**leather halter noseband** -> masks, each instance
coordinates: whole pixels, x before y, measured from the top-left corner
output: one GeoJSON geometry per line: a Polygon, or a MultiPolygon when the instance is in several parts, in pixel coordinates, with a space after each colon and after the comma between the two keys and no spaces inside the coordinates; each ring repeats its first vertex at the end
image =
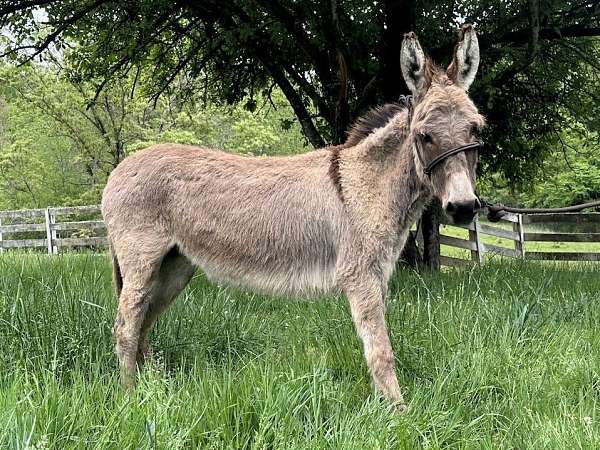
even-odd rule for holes
{"type": "MultiPolygon", "coordinates": [[[[468,144],[452,148],[442,153],[426,164],[425,163],[422,153],[419,148],[415,149],[418,156],[424,168],[424,173],[430,178],[433,169],[449,157],[466,151],[483,147],[483,143],[479,142],[474,142],[468,144]]],[[[409,127],[412,121],[413,105],[413,98],[411,95],[405,96],[401,95],[399,99],[399,103],[406,107],[408,111],[408,117],[409,127]]]]}
{"type": "Polygon", "coordinates": [[[477,149],[483,146],[483,144],[479,142],[475,142],[468,144],[464,145],[450,149],[444,152],[435,158],[425,166],[424,171],[426,175],[430,176],[434,168],[445,160],[449,157],[456,154],[469,150],[473,149],[477,149]]]}

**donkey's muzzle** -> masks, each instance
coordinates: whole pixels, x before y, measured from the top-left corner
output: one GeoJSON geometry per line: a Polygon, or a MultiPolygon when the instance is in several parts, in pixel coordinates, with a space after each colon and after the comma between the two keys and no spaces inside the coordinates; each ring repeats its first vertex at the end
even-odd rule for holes
{"type": "Polygon", "coordinates": [[[446,207],[446,212],[453,220],[454,224],[467,224],[471,222],[474,218],[477,212],[481,207],[479,200],[475,198],[475,199],[467,201],[459,202],[449,202],[446,207]]]}

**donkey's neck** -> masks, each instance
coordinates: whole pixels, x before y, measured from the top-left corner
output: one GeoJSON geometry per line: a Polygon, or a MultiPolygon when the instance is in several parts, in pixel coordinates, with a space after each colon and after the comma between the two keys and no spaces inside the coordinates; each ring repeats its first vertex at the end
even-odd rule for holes
{"type": "Polygon", "coordinates": [[[407,139],[403,144],[399,161],[396,172],[398,176],[397,183],[392,187],[395,191],[392,197],[394,215],[398,225],[399,230],[408,230],[412,224],[418,220],[425,205],[431,199],[432,195],[431,189],[424,173],[422,164],[417,158],[412,146],[414,144],[407,139]]]}
{"type": "Polygon", "coordinates": [[[342,150],[339,154],[339,180],[344,202],[348,210],[359,211],[369,214],[374,227],[378,229],[382,237],[396,235],[403,230],[409,228],[419,215],[430,194],[420,163],[416,159],[409,133],[408,114],[404,111],[395,116],[386,126],[375,131],[356,146],[342,150]]]}

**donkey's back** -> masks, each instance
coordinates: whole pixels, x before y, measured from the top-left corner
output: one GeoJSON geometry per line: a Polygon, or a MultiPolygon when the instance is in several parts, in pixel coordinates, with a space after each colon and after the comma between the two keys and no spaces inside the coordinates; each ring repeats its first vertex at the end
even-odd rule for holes
{"type": "Polygon", "coordinates": [[[138,265],[155,266],[160,275],[161,260],[175,253],[186,258],[192,265],[201,267],[209,277],[227,283],[266,292],[299,295],[332,291],[335,286],[335,267],[343,225],[341,204],[328,173],[329,161],[328,152],[314,152],[297,156],[272,158],[248,157],[196,147],[170,144],[154,146],[128,157],[111,174],[103,195],[102,210],[107,226],[112,249],[123,273],[140,270],[138,265]]]}

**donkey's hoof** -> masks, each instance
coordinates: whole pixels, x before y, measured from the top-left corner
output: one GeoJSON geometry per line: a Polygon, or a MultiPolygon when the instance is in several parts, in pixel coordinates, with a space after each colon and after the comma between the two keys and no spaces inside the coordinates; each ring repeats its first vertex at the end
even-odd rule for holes
{"type": "Polygon", "coordinates": [[[395,413],[402,415],[406,414],[409,410],[408,406],[404,403],[395,403],[394,406],[395,413]]]}

